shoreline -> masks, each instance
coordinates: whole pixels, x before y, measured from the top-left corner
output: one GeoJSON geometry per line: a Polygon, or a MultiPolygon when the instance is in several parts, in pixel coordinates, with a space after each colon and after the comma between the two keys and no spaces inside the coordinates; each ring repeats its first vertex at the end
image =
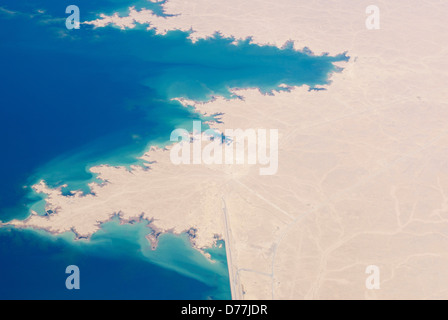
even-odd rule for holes
{"type": "Polygon", "coordinates": [[[145,161],[155,161],[148,171],[134,166],[131,172],[120,167],[98,166],[90,169],[109,184],[104,186],[92,185],[95,196],[75,196],[69,201],[57,191],[41,186],[49,195],[50,210],[59,207],[59,214],[48,219],[30,218],[29,223],[41,227],[78,225],[77,232],[82,236],[96,229],[98,220],[108,219],[110,212],[121,212],[125,220],[140,216],[155,220],[157,228],[177,233],[194,228],[194,244],[201,249],[214,244],[217,234],[224,238],[233,299],[333,299],[446,298],[448,232],[447,211],[448,178],[445,161],[448,142],[446,127],[448,93],[433,84],[447,82],[444,39],[448,31],[441,14],[448,4],[438,4],[441,8],[414,0],[378,1],[383,22],[381,30],[367,30],[365,25],[367,1],[349,0],[343,3],[316,2],[312,4],[290,0],[283,0],[275,5],[257,0],[243,3],[233,0],[223,6],[218,0],[197,0],[194,8],[179,0],[166,2],[167,13],[182,12],[182,15],[162,20],[150,18],[159,33],[175,28],[196,30],[191,37],[198,39],[218,30],[237,39],[252,36],[255,43],[282,45],[293,38],[295,47],[306,46],[317,52],[348,52],[350,57],[342,72],[332,72],[325,90],[309,90],[302,86],[266,95],[255,89],[233,90],[240,99],[217,98],[207,102],[192,102],[192,107],[202,114],[220,114],[220,122],[211,122],[210,126],[222,132],[226,128],[277,128],[280,133],[278,174],[261,177],[255,167],[210,165],[196,166],[174,166],[169,159],[170,148],[152,149],[141,157],[145,161]],[[379,265],[382,275],[381,291],[365,288],[366,266],[379,265]],[[255,4],[257,15],[245,16],[255,4]]]}

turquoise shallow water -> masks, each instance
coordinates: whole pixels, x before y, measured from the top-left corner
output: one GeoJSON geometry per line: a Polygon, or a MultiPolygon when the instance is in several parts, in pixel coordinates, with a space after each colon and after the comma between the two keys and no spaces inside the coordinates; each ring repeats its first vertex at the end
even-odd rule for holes
{"type": "MultiPolygon", "coordinates": [[[[160,37],[140,26],[134,30],[122,31],[112,27],[96,29],[83,25],[81,29],[68,32],[65,28],[65,1],[26,1],[4,0],[0,6],[16,13],[10,14],[0,10],[0,141],[2,145],[0,171],[3,181],[0,187],[0,221],[27,217],[30,207],[42,213],[44,203],[41,196],[31,193],[29,187],[42,178],[51,186],[68,185],[64,192],[79,189],[89,192],[87,183],[96,179],[87,169],[94,164],[130,165],[138,163],[137,157],[151,144],[164,145],[174,127],[190,129],[193,120],[201,118],[170,98],[177,97],[206,101],[216,94],[232,98],[229,88],[258,88],[263,92],[280,89],[278,84],[318,86],[327,83],[329,73],[337,71],[332,62],[348,60],[348,56],[317,56],[295,51],[288,45],[282,50],[274,47],[253,45],[248,39],[233,46],[233,40],[216,35],[193,44],[188,38],[188,33],[175,31],[160,37]],[[45,14],[38,14],[36,10],[45,10],[45,14]]],[[[161,289],[147,291],[153,281],[174,293],[163,297],[220,298],[228,296],[228,275],[190,248],[184,238],[166,235],[155,252],[148,251],[144,238],[130,235],[146,229],[111,224],[106,226],[87,244],[75,242],[67,236],[63,240],[37,232],[0,229],[3,246],[0,252],[0,272],[10,274],[10,281],[0,286],[0,297],[55,297],[55,292],[65,298],[73,298],[69,293],[56,290],[66,265],[84,260],[83,272],[95,274],[90,279],[92,286],[79,291],[74,298],[91,298],[111,292],[105,282],[94,286],[97,266],[110,266],[102,271],[114,275],[109,288],[120,285],[120,292],[127,297],[156,298],[161,289]],[[23,272],[34,264],[42,273],[23,283],[15,266],[23,266],[23,272]],[[133,267],[135,279],[126,286],[126,280],[133,267]],[[129,253],[129,258],[124,262],[116,252],[129,253]],[[186,284],[181,293],[176,286],[183,280],[186,284]],[[150,276],[158,272],[169,272],[162,276],[150,276]],[[105,256],[97,257],[100,252],[110,252],[105,256]],[[54,283],[45,287],[43,282],[54,283]]],[[[79,0],[82,20],[94,19],[97,13],[126,12],[129,5],[151,8],[163,16],[162,6],[144,1],[107,0],[79,0]]],[[[221,257],[226,252],[221,248],[215,254],[221,257]]]]}

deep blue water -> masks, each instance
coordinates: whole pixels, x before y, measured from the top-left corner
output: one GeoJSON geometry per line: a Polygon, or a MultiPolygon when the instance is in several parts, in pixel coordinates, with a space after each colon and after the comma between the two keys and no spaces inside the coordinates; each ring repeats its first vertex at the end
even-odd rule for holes
{"type": "MultiPolygon", "coordinates": [[[[224,38],[219,35],[193,43],[188,39],[188,33],[177,31],[158,36],[142,27],[124,31],[111,27],[97,29],[84,25],[78,30],[65,30],[65,7],[73,3],[80,7],[82,20],[94,19],[99,12],[110,13],[117,11],[125,13],[130,5],[152,9],[158,14],[164,15],[162,6],[145,1],[105,0],[80,0],[75,2],[59,0],[35,1],[2,0],[0,7],[17,13],[10,14],[0,11],[0,141],[1,145],[0,168],[0,220],[5,221],[15,218],[25,218],[29,213],[29,207],[36,204],[40,197],[30,192],[29,186],[42,178],[53,187],[67,182],[69,189],[82,189],[88,192],[87,183],[95,178],[86,170],[92,165],[102,163],[127,165],[138,162],[135,158],[145,150],[149,143],[162,144],[169,140],[169,134],[175,127],[190,128],[193,119],[201,118],[169,98],[182,97],[198,100],[209,100],[213,95],[232,96],[228,89],[235,87],[255,87],[264,92],[279,90],[278,84],[315,86],[327,83],[329,73],[337,70],[331,62],[349,59],[345,56],[313,56],[305,52],[298,52],[287,46],[282,50],[274,47],[253,45],[248,39],[232,46],[233,39],[224,38]],[[42,8],[46,14],[37,14],[42,8]]],[[[10,274],[10,279],[15,279],[14,266],[38,265],[40,270],[51,261],[58,265],[34,281],[61,283],[50,274],[66,263],[65,256],[70,255],[84,261],[87,271],[97,265],[109,265],[109,270],[120,278],[129,276],[122,270],[135,265],[134,282],[127,287],[122,280],[121,293],[128,292],[127,297],[156,297],[151,292],[146,296],[147,282],[155,281],[151,274],[160,273],[167,276],[156,276],[159,286],[174,277],[160,266],[154,267],[138,249],[129,261],[122,261],[119,256],[114,256],[114,249],[93,244],[80,248],[78,244],[50,239],[30,231],[0,231],[1,242],[13,244],[0,246],[0,274],[10,274]],[[33,260],[26,254],[35,250],[36,245],[42,250],[41,255],[33,260]],[[112,253],[106,257],[95,257],[96,249],[112,253]]],[[[42,286],[30,280],[28,290],[19,290],[10,297],[35,297],[32,292],[54,297],[52,287],[42,293],[42,286]]],[[[197,285],[195,290],[189,289],[170,297],[212,297],[211,288],[197,285]]],[[[96,297],[94,288],[78,293],[78,297],[96,297]]],[[[192,275],[178,273],[185,283],[192,280],[192,275]]],[[[166,252],[174,252],[182,250],[174,246],[166,252]]],[[[70,299],[70,293],[64,292],[61,297],[70,299]]],[[[116,241],[128,241],[131,245],[133,240],[124,240],[117,236],[116,241]]],[[[7,297],[8,293],[0,293],[0,297],[7,297]]]]}

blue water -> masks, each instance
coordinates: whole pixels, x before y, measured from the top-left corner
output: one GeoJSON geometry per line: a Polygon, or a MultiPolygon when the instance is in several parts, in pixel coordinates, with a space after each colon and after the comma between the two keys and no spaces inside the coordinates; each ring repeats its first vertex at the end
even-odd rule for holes
{"type": "MultiPolygon", "coordinates": [[[[287,46],[282,50],[274,47],[253,45],[248,39],[232,46],[234,40],[217,35],[194,44],[188,39],[189,33],[176,31],[160,37],[142,26],[126,31],[111,27],[97,29],[84,25],[78,30],[65,30],[65,8],[72,2],[63,0],[31,1],[3,0],[0,7],[17,12],[12,15],[0,11],[0,138],[2,152],[0,156],[0,220],[8,221],[14,218],[26,218],[31,207],[39,212],[43,210],[42,196],[32,193],[29,187],[42,178],[53,187],[66,183],[65,193],[78,188],[88,192],[87,183],[96,179],[87,169],[93,165],[103,163],[118,165],[138,164],[137,156],[141,155],[150,144],[162,145],[168,141],[170,132],[177,127],[189,129],[193,120],[201,117],[169,98],[180,97],[206,101],[216,94],[232,98],[229,88],[258,88],[267,94],[272,90],[282,90],[278,84],[316,86],[328,83],[328,73],[338,71],[332,62],[348,60],[348,56],[312,56],[308,51],[298,52],[287,46]],[[38,14],[36,10],[45,10],[45,14],[38,14]]],[[[146,292],[153,272],[164,272],[162,266],[154,267],[140,250],[132,256],[132,263],[121,261],[111,246],[105,248],[94,242],[85,247],[71,241],[53,240],[31,231],[1,231],[2,242],[11,244],[0,251],[0,272],[12,271],[14,265],[38,264],[42,269],[52,260],[58,268],[66,264],[65,255],[71,255],[85,261],[86,269],[115,261],[110,269],[118,278],[129,276],[121,269],[136,266],[135,283],[126,288],[124,280],[121,291],[135,297],[146,292]],[[42,257],[33,262],[26,256],[36,245],[42,249],[42,257]],[[99,248],[112,254],[100,262],[92,253],[99,248]]],[[[79,0],[76,4],[80,7],[82,20],[96,19],[98,13],[126,12],[129,5],[153,9],[158,15],[166,15],[161,5],[145,1],[105,0],[79,0]]],[[[209,289],[198,285],[196,290],[186,289],[178,297],[222,297],[222,288],[216,289],[217,294],[211,294],[209,289]]],[[[197,271],[187,272],[173,268],[174,262],[168,267],[187,283],[203,271],[197,262],[197,271]]],[[[43,290],[30,281],[29,291],[17,290],[16,297],[43,290]]],[[[114,240],[134,244],[137,239],[129,239],[124,235],[114,240]]],[[[166,255],[185,250],[168,246],[166,255]]],[[[35,281],[55,281],[49,273],[35,281]]],[[[165,277],[157,277],[172,284],[170,274],[165,277]]],[[[53,297],[53,288],[41,294],[53,297]]],[[[125,226],[119,226],[113,234],[117,236],[125,226]]],[[[85,289],[79,296],[90,295],[85,289]]],[[[194,279],[204,285],[205,279],[194,279]]],[[[64,292],[61,297],[66,298],[69,293],[64,292]]],[[[161,256],[152,260],[163,260],[161,256]]]]}
{"type": "Polygon", "coordinates": [[[186,238],[168,234],[161,236],[157,250],[152,252],[148,241],[143,237],[150,232],[145,222],[128,225],[121,225],[115,220],[104,225],[102,229],[89,240],[73,241],[73,235],[67,234],[56,236],[30,230],[0,229],[0,248],[1,256],[0,299],[230,299],[227,275],[227,266],[224,255],[211,255],[215,262],[211,263],[202,254],[192,248],[186,238]],[[69,265],[77,265],[80,270],[80,290],[67,290],[65,286],[65,268],[69,265]]]}

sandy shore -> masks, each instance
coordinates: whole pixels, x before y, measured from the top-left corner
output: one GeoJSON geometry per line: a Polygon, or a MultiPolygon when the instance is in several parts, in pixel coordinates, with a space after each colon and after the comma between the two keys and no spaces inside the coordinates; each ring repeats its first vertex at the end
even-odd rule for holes
{"type": "Polygon", "coordinates": [[[367,30],[365,9],[371,1],[350,0],[334,2],[285,0],[275,1],[199,0],[191,1],[171,0],[166,5],[168,13],[182,13],[172,18],[158,18],[144,11],[124,19],[117,17],[95,22],[98,27],[112,21],[124,28],[135,22],[148,22],[161,33],[173,29],[194,30],[193,38],[208,36],[216,31],[238,38],[252,36],[255,42],[281,45],[293,39],[297,50],[307,46],[316,53],[338,54],[347,51],[352,60],[340,66],[346,70],[334,75],[326,91],[309,91],[304,87],[266,97],[255,90],[240,90],[236,93],[245,99],[228,101],[219,98],[209,103],[194,105],[198,112],[210,114],[222,112],[221,123],[213,126],[222,131],[226,128],[273,128],[279,130],[279,170],[275,176],[259,176],[257,166],[226,165],[176,166],[169,161],[169,150],[154,149],[143,157],[149,161],[157,161],[147,170],[100,166],[91,169],[107,182],[104,186],[92,185],[95,196],[63,197],[58,190],[48,189],[43,182],[34,188],[48,195],[48,208],[57,212],[49,217],[32,216],[24,222],[14,221],[16,226],[44,228],[56,233],[74,229],[79,235],[87,236],[98,230],[99,223],[118,213],[126,220],[141,217],[151,220],[159,231],[172,230],[177,233],[196,228],[195,246],[203,249],[222,237],[226,240],[233,297],[237,299],[418,298],[448,298],[448,166],[448,91],[442,87],[448,82],[447,42],[448,26],[445,21],[448,2],[415,0],[375,1],[381,12],[381,30],[367,30]],[[366,289],[367,265],[377,265],[381,271],[381,286],[379,290],[366,289]]]}

